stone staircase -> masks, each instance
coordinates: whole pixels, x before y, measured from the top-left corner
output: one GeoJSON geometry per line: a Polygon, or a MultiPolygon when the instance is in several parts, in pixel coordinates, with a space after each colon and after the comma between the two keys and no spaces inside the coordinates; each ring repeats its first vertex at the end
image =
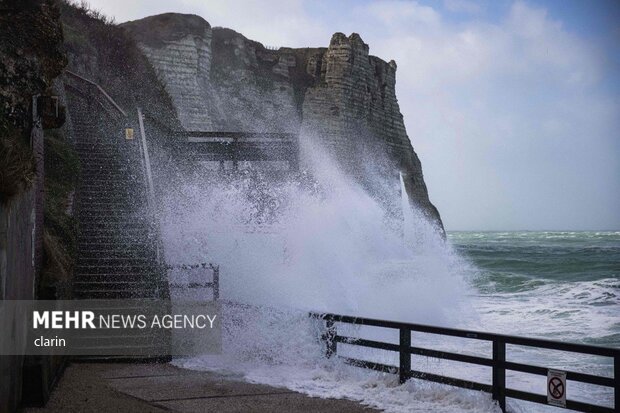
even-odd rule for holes
{"type": "Polygon", "coordinates": [[[162,286],[163,270],[157,259],[157,235],[148,206],[146,190],[137,139],[127,140],[121,135],[123,127],[111,121],[112,127],[101,126],[97,113],[90,113],[79,103],[71,113],[76,140],[75,145],[81,161],[81,176],[77,193],[76,208],[79,225],[77,260],[74,275],[74,298],[87,299],[163,298],[167,289],[162,286]]]}
{"type": "MultiPolygon", "coordinates": [[[[168,299],[169,293],[165,264],[158,259],[161,253],[158,227],[148,201],[143,157],[137,131],[135,140],[125,140],[123,128],[137,124],[125,116],[115,116],[115,110],[106,110],[101,101],[101,89],[84,91],[66,84],[68,109],[71,119],[75,147],[81,162],[80,177],[75,199],[75,209],[79,227],[76,263],[73,276],[73,299],[104,300],[149,299],[168,299]]],[[[110,360],[117,361],[168,360],[169,333],[150,330],[129,333],[125,330],[85,330],[76,344],[86,356],[80,356],[77,360],[110,360]],[[119,335],[124,336],[119,342],[119,335]]],[[[125,313],[128,308],[142,308],[134,301],[125,301],[111,306],[96,307],[107,311],[125,313]]]]}

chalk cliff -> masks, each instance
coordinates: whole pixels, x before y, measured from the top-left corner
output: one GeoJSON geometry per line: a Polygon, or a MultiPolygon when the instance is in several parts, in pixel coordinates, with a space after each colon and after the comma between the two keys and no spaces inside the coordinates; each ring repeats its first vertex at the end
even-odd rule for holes
{"type": "Polygon", "coordinates": [[[397,66],[394,61],[387,62],[369,54],[369,46],[355,33],[347,37],[341,33],[334,34],[328,48],[270,49],[230,29],[212,27],[199,16],[168,13],[122,24],[134,38],[155,69],[171,98],[183,127],[188,130],[229,130],[299,132],[302,139],[310,139],[321,143],[340,163],[347,172],[358,177],[371,190],[381,191],[369,177],[383,176],[393,181],[398,189],[398,172],[402,173],[410,201],[441,227],[440,215],[429,199],[420,162],[407,135],[395,92],[397,66]]]}

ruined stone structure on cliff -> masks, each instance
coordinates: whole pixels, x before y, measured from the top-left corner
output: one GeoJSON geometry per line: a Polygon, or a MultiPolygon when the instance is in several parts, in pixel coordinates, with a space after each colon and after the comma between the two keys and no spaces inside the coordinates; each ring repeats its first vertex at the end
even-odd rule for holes
{"type": "Polygon", "coordinates": [[[320,143],[348,173],[355,175],[372,190],[371,177],[385,176],[398,188],[398,172],[402,174],[410,201],[441,227],[439,213],[429,200],[420,162],[407,135],[395,92],[397,66],[394,61],[387,62],[369,54],[369,46],[355,33],[347,37],[341,33],[334,34],[328,48],[284,48],[272,50],[230,29],[212,27],[199,16],[169,13],[150,17],[124,24],[152,64],[175,105],[182,126],[188,130],[253,131],[292,132],[300,134],[300,139],[320,143]]]}

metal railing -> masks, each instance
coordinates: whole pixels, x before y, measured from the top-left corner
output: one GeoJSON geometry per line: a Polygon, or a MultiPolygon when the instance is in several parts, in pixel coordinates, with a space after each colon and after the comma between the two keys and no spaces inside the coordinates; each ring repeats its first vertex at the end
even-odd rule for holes
{"type": "Polygon", "coordinates": [[[219,291],[220,293],[219,280],[220,276],[219,271],[219,266],[211,263],[202,263],[198,264],[190,265],[185,264],[173,266],[169,265],[165,268],[171,270],[178,269],[185,270],[208,269],[212,270],[212,281],[198,282],[191,282],[183,283],[173,282],[169,284],[170,288],[176,289],[193,288],[212,288],[213,300],[219,300],[219,291]]]}
{"type": "Polygon", "coordinates": [[[156,127],[179,139],[179,143],[185,152],[185,158],[200,161],[232,161],[233,169],[237,169],[239,162],[248,161],[287,161],[290,170],[299,170],[299,139],[298,134],[287,132],[261,132],[180,130],[171,128],[169,125],[147,112],[143,116],[156,127]]]}
{"type": "Polygon", "coordinates": [[[420,379],[459,387],[491,393],[494,400],[497,400],[502,411],[506,412],[506,398],[513,398],[548,405],[547,396],[506,387],[506,371],[512,371],[547,376],[549,369],[545,367],[508,361],[506,357],[506,344],[542,349],[554,350],[613,358],[614,378],[585,373],[566,371],[566,380],[614,388],[614,408],[601,406],[573,400],[566,400],[566,408],[583,412],[594,412],[611,413],[620,410],[620,349],[498,334],[425,325],[332,314],[309,313],[311,317],[326,321],[326,330],[322,337],[325,342],[327,357],[337,356],[337,347],[338,343],[396,352],[399,354],[399,366],[394,366],[351,358],[338,356],[347,364],[382,372],[399,374],[400,384],[411,378],[420,379]],[[411,354],[489,367],[492,369],[492,384],[487,384],[414,370],[411,364],[411,354]],[[488,358],[412,346],[411,339],[411,332],[418,332],[492,342],[492,356],[488,358]],[[387,328],[399,330],[399,344],[390,343],[338,335],[336,323],[387,328]]]}
{"type": "Polygon", "coordinates": [[[127,114],[110,96],[100,85],[69,70],[65,70],[65,73],[70,77],[76,80],[78,80],[89,88],[95,89],[97,93],[92,93],[92,91],[86,91],[86,93],[90,94],[93,98],[98,95],[103,96],[103,101],[95,98],[106,111],[110,112],[110,109],[103,103],[105,102],[110,106],[117,112],[126,118],[127,114]]]}
{"type": "Polygon", "coordinates": [[[146,135],[143,121],[144,117],[140,108],[137,108],[137,112],[140,137],[140,152],[147,197],[147,204],[149,211],[149,213],[153,220],[153,228],[155,233],[156,243],[156,257],[158,264],[163,265],[164,263],[163,243],[161,237],[161,232],[159,218],[155,200],[155,193],[152,174],[151,162],[146,139],[146,135]]]}

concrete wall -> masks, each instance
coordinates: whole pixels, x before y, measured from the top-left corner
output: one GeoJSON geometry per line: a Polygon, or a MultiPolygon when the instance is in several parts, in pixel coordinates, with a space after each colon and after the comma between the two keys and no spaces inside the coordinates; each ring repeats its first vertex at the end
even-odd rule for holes
{"type": "MultiPolygon", "coordinates": [[[[37,169],[35,182],[29,189],[0,204],[0,300],[31,300],[35,298],[35,275],[42,264],[43,184],[43,130],[35,126],[32,131],[31,138],[37,169]]],[[[0,356],[0,412],[11,412],[17,410],[22,398],[22,369],[24,362],[24,356],[0,356]]],[[[4,331],[1,333],[26,339],[26,327],[22,320],[17,320],[13,325],[13,331],[4,331]]]]}

